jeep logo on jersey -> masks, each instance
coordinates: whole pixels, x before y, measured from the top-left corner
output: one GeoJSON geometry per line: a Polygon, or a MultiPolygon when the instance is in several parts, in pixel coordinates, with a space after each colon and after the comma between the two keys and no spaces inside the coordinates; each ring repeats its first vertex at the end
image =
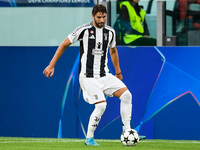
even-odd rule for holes
{"type": "Polygon", "coordinates": [[[103,50],[93,49],[92,51],[92,55],[98,55],[103,56],[104,52],[103,50]]]}

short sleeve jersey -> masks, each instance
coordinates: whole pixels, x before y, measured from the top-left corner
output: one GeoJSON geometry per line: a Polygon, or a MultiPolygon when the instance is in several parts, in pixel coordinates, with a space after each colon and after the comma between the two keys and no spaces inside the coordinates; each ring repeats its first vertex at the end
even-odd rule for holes
{"type": "Polygon", "coordinates": [[[113,48],[116,44],[115,37],[115,32],[113,28],[109,26],[105,25],[101,28],[98,28],[94,26],[93,22],[77,27],[68,37],[71,43],[75,43],[76,41],[80,41],[80,49],[79,70],[79,76],[83,76],[95,78],[99,78],[104,76],[109,72],[108,65],[108,47],[109,47],[113,48]]]}

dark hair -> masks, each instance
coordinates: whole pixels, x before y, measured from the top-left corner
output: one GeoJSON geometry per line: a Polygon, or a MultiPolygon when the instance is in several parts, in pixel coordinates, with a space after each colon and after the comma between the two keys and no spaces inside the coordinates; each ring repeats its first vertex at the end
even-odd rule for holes
{"type": "Polygon", "coordinates": [[[94,16],[99,12],[106,13],[107,15],[107,11],[105,6],[101,4],[98,4],[94,6],[92,11],[92,15],[94,15],[94,16]]]}

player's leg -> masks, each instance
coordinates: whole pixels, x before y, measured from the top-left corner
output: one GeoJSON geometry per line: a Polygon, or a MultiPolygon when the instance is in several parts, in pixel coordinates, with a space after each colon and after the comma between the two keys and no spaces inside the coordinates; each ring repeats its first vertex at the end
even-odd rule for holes
{"type": "MultiPolygon", "coordinates": [[[[132,128],[131,127],[130,123],[132,114],[132,95],[123,82],[114,76],[110,74],[106,77],[108,78],[106,83],[104,87],[104,93],[109,96],[111,96],[113,95],[117,97],[121,100],[120,109],[121,115],[123,126],[123,130],[128,129],[132,128]],[[113,88],[110,88],[111,87],[113,88]]],[[[144,139],[147,137],[145,136],[140,136],[140,140],[144,139]]]]}
{"type": "MultiPolygon", "coordinates": [[[[132,96],[128,89],[127,88],[123,88],[121,89],[120,89],[113,93],[114,96],[118,97],[121,101],[120,109],[121,115],[123,126],[123,130],[130,129],[131,129],[130,123],[132,112],[132,96]]],[[[146,139],[146,136],[139,136],[139,140],[143,140],[146,139]]]]}
{"type": "Polygon", "coordinates": [[[86,139],[85,144],[88,145],[100,145],[94,141],[94,132],[96,129],[105,110],[107,105],[107,102],[105,101],[101,101],[103,102],[99,102],[95,104],[95,108],[92,113],[89,120],[88,126],[86,139]]]}
{"type": "Polygon", "coordinates": [[[91,115],[90,116],[89,120],[88,127],[85,144],[88,145],[100,145],[94,141],[94,132],[96,129],[104,112],[106,108],[107,104],[105,96],[100,87],[102,82],[97,79],[89,78],[81,78],[80,76],[79,80],[83,93],[84,100],[90,104],[94,104],[95,106],[95,107],[91,115]]]}
{"type": "Polygon", "coordinates": [[[124,83],[116,77],[110,74],[107,75],[107,80],[106,80],[104,93],[109,96],[111,96],[113,95],[117,97],[121,100],[120,109],[121,116],[123,125],[123,130],[128,129],[130,129],[130,123],[132,112],[132,96],[131,94],[124,83]]]}
{"type": "Polygon", "coordinates": [[[131,119],[132,111],[132,95],[128,89],[127,88],[127,87],[123,88],[122,88],[114,92],[113,95],[117,97],[121,100],[120,106],[120,110],[123,126],[123,130],[130,129],[131,129],[130,123],[131,119]]]}

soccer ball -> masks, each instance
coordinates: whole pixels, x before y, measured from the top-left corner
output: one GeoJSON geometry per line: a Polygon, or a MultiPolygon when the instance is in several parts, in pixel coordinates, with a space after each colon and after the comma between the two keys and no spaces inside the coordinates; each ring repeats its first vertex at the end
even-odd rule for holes
{"type": "Polygon", "coordinates": [[[139,135],[137,131],[133,129],[129,129],[125,130],[123,133],[122,131],[121,137],[121,141],[123,145],[128,146],[133,146],[137,145],[137,144],[139,141],[139,135]]]}

